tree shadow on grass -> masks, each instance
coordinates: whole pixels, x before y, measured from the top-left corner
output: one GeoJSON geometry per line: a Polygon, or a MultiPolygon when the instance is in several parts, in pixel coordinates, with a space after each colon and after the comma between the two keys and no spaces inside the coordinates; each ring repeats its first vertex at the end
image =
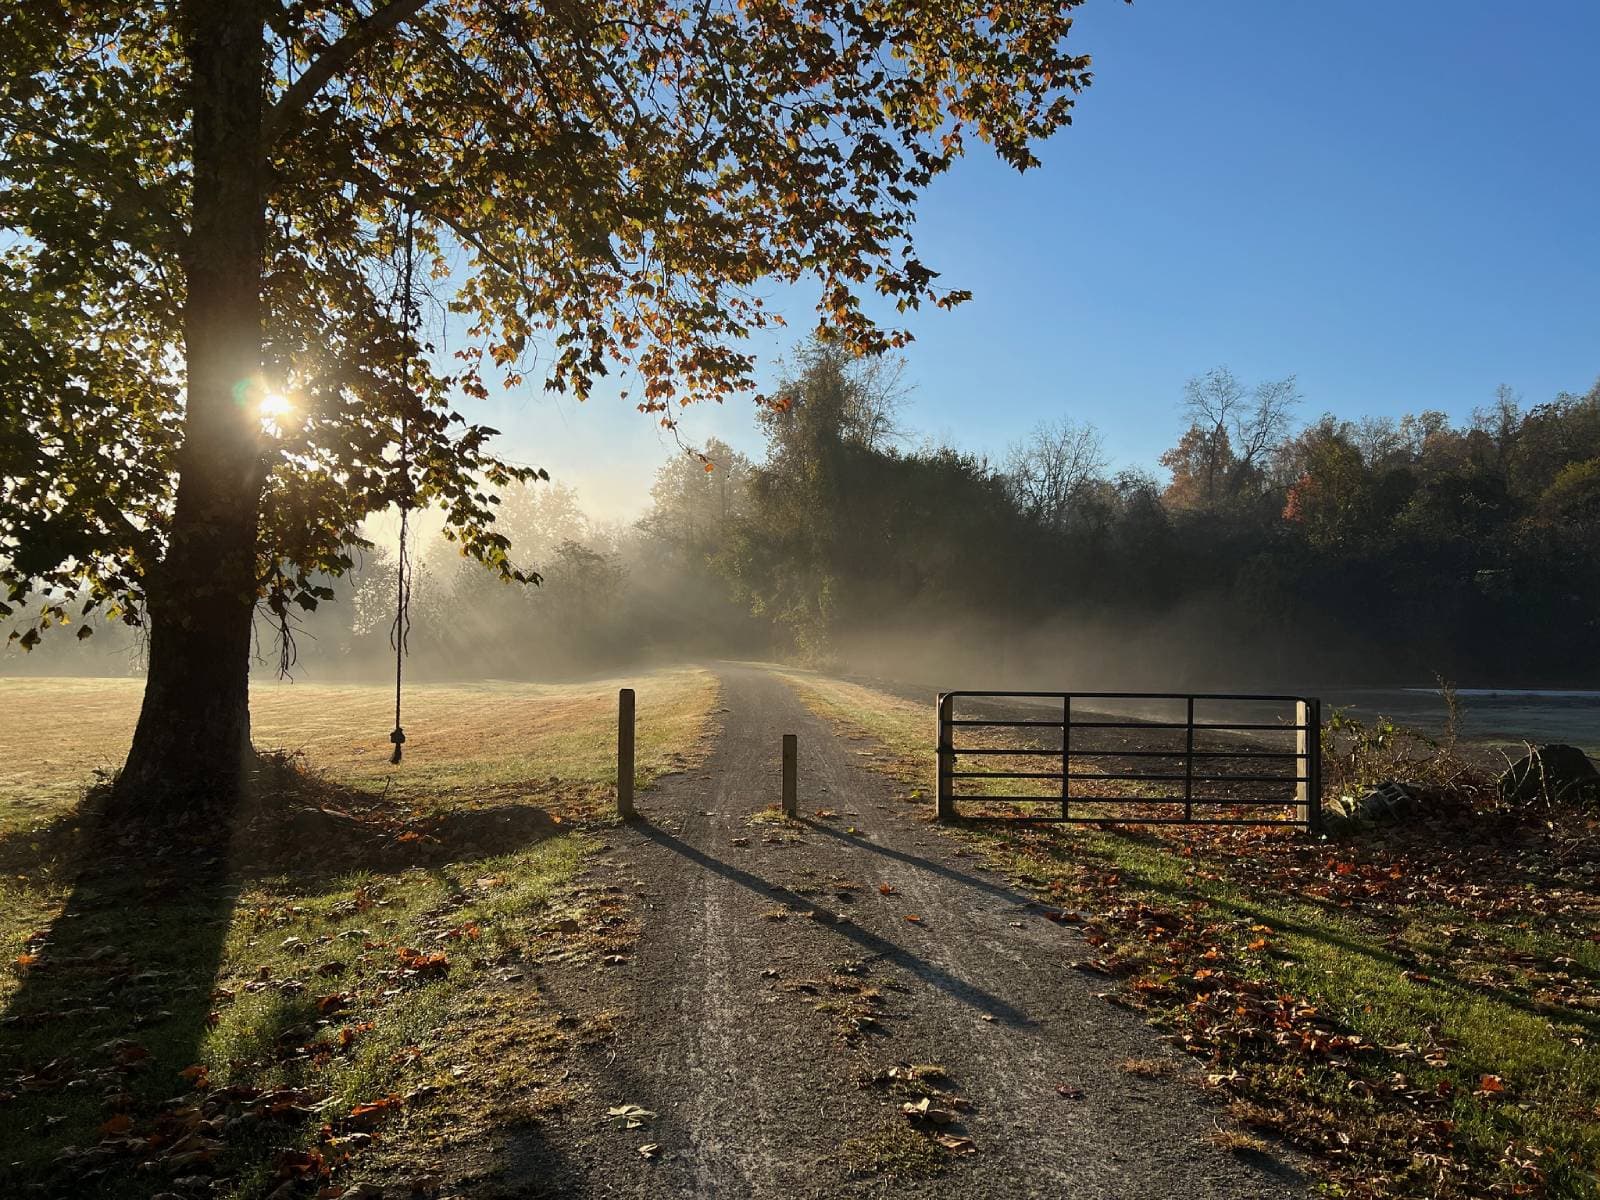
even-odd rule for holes
{"type": "MultiPolygon", "coordinates": [[[[345,787],[278,754],[263,754],[252,763],[246,794],[232,811],[193,812],[180,826],[141,830],[109,818],[104,791],[92,792],[77,809],[44,827],[0,837],[0,871],[48,887],[52,880],[71,881],[64,907],[37,930],[27,932],[22,954],[11,968],[21,974],[0,1018],[0,1194],[139,1197],[161,1192],[206,1193],[212,1171],[272,1178],[297,1169],[280,1151],[298,1140],[287,1125],[279,1136],[234,1138],[223,1130],[240,1109],[228,1106],[226,1090],[198,1093],[194,1071],[214,1017],[214,993],[240,893],[252,884],[268,880],[292,888],[316,888],[359,871],[391,872],[510,853],[564,831],[540,805],[528,803],[444,813],[407,821],[379,795],[345,787]]],[[[288,1004],[265,1021],[257,1036],[269,1045],[289,1033],[304,1005],[288,1004]]]]}

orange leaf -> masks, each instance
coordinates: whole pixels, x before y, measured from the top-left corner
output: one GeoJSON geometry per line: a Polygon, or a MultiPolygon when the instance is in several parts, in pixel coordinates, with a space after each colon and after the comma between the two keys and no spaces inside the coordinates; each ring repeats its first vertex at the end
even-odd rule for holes
{"type": "Polygon", "coordinates": [[[922,919],[919,915],[913,914],[909,914],[904,917],[905,921],[918,924],[922,923],[922,919]]]}

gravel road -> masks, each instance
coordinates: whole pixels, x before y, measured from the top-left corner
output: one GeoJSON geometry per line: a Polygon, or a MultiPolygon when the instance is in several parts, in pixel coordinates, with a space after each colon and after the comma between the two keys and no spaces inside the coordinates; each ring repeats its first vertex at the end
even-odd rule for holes
{"type": "Polygon", "coordinates": [[[706,764],[639,796],[640,820],[613,836],[605,870],[636,892],[641,939],[629,962],[546,984],[571,1008],[615,1012],[617,1037],[585,1059],[587,1109],[512,1147],[508,1161],[515,1194],[597,1197],[1057,1197],[1077,1200],[1283,1197],[1303,1194],[1303,1182],[1289,1163],[1261,1154],[1241,1159],[1210,1140],[1223,1117],[1192,1084],[1192,1072],[1137,1017],[1097,997],[1108,982],[1071,968],[1089,947],[926,823],[926,806],[906,802],[905,789],[865,766],[865,745],[841,737],[809,711],[781,679],[757,667],[723,666],[721,728],[706,764]],[[871,1171],[883,1148],[903,1140],[900,1097],[870,1079],[895,1063],[940,1064],[949,1078],[943,1087],[971,1103],[943,1133],[972,1139],[976,1150],[929,1179],[871,1171]],[[800,832],[749,819],[777,800],[781,734],[799,735],[800,832]],[[655,1114],[633,1130],[606,1124],[604,1107],[636,1104],[655,1114]],[[1138,1077],[1121,1069],[1126,1060],[1173,1058],[1172,1077],[1138,1077]]]}

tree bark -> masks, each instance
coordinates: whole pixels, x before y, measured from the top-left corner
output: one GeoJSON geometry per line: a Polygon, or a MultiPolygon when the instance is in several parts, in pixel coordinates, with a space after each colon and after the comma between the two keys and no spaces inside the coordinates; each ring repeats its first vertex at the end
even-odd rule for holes
{"type": "Polygon", "coordinates": [[[178,484],[167,553],[150,581],[148,603],[151,626],[146,690],[130,753],[114,792],[119,810],[161,823],[192,809],[230,804],[237,796],[249,743],[248,670],[257,575],[258,524],[265,465],[258,409],[263,338],[261,290],[265,240],[265,159],[261,137],[265,95],[265,44],[262,14],[257,0],[186,0],[181,11],[192,93],[193,193],[186,270],[184,328],[187,392],[183,444],[178,457],[178,484]]]}

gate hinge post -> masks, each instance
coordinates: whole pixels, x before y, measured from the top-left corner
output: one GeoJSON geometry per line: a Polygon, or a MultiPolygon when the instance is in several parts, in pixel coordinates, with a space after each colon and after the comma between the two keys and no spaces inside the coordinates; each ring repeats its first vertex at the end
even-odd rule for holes
{"type": "Polygon", "coordinates": [[[937,703],[936,809],[935,816],[936,821],[944,821],[953,816],[953,781],[954,759],[951,720],[953,698],[949,694],[939,693],[937,703]]]}
{"type": "Polygon", "coordinates": [[[1312,698],[1297,701],[1296,758],[1297,775],[1302,778],[1297,784],[1296,818],[1312,833],[1322,832],[1322,728],[1320,699],[1312,698]]]}

